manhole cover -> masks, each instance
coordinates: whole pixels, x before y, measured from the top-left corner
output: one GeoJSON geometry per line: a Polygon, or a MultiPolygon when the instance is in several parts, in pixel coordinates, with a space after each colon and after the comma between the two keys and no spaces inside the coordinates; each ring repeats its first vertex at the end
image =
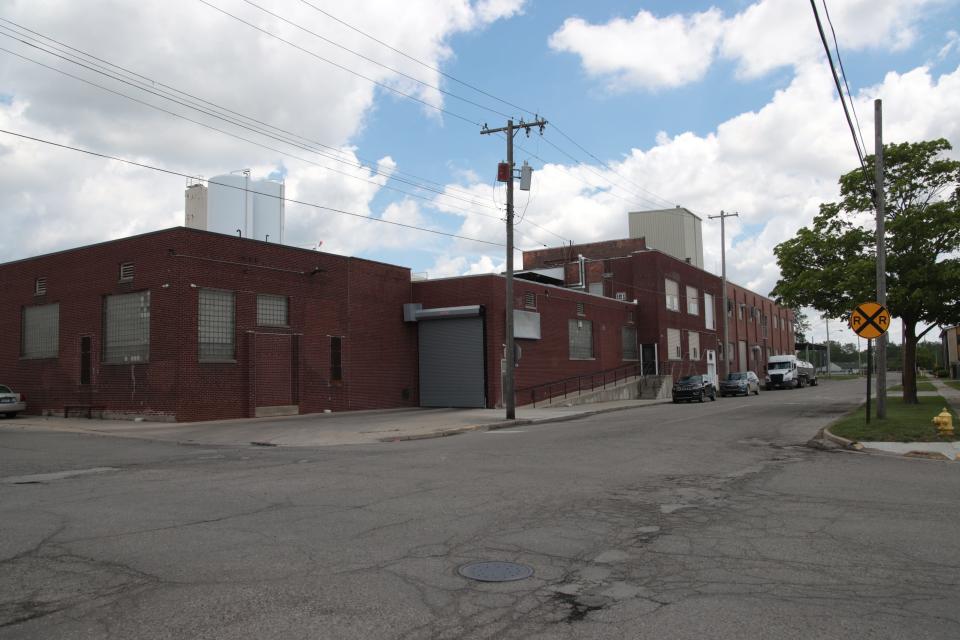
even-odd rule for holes
{"type": "Polygon", "coordinates": [[[491,582],[500,582],[520,580],[532,576],[534,572],[533,568],[529,566],[510,562],[492,561],[469,563],[459,567],[458,573],[464,577],[478,581],[491,582]]]}

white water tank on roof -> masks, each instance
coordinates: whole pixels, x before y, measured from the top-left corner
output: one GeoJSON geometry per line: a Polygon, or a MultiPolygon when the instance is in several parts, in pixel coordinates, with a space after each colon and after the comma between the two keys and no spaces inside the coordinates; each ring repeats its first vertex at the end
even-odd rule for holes
{"type": "Polygon", "coordinates": [[[247,172],[215,176],[208,181],[203,199],[196,186],[188,187],[186,195],[185,222],[186,226],[247,238],[282,243],[284,227],[284,183],[271,180],[252,179],[247,172]],[[199,210],[200,206],[205,210],[203,215],[199,210]]]}

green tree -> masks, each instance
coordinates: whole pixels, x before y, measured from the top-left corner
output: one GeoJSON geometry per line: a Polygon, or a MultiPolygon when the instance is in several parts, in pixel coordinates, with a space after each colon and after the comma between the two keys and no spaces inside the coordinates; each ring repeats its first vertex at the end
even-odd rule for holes
{"type": "MultiPolygon", "coordinates": [[[[944,156],[952,147],[945,139],[930,141],[885,145],[885,228],[887,303],[892,315],[900,318],[904,326],[903,365],[904,402],[916,404],[916,350],[918,341],[936,325],[960,323],[960,259],[954,257],[960,249],[960,162],[944,156]],[[918,325],[930,325],[918,335],[918,325]]],[[[873,155],[866,158],[867,172],[857,169],[840,177],[840,202],[821,204],[811,227],[800,228],[795,237],[774,248],[782,274],[772,294],[785,304],[810,306],[833,317],[848,317],[855,304],[876,298],[876,259],[873,214],[873,155]]]]}
{"type": "Polygon", "coordinates": [[[799,306],[796,306],[792,309],[794,313],[793,320],[793,329],[795,341],[797,343],[807,343],[807,335],[811,328],[811,324],[805,313],[803,312],[799,306]]]}

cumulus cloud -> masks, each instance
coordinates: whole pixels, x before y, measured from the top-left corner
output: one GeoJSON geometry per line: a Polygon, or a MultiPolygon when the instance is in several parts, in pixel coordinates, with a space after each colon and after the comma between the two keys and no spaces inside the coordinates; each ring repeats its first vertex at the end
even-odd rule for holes
{"type": "MultiPolygon", "coordinates": [[[[829,69],[824,64],[801,64],[792,82],[758,110],[744,113],[719,124],[714,131],[701,135],[688,132],[672,136],[662,134],[651,149],[632,149],[629,155],[604,167],[545,165],[534,174],[534,194],[523,220],[517,227],[517,246],[558,245],[568,238],[578,243],[628,236],[627,211],[664,207],[664,203],[632,199],[595,177],[604,174],[610,182],[652,186],[657,193],[669,195],[704,218],[703,226],[705,268],[718,274],[720,269],[720,224],[704,219],[722,209],[740,215],[727,223],[727,266],[730,279],[766,295],[780,277],[772,248],[812,221],[820,203],[834,200],[839,195],[838,176],[857,167],[856,157],[832,87],[829,69]]],[[[866,88],[855,98],[865,133],[872,131],[873,98],[883,96],[885,113],[885,139],[891,142],[912,141],[943,137],[960,146],[960,121],[942,116],[960,102],[960,67],[935,78],[925,66],[903,73],[889,73],[879,85],[866,88]]],[[[468,215],[461,229],[477,236],[502,237],[500,222],[468,215]]],[[[471,247],[461,247],[468,256],[491,255],[471,247]]],[[[470,188],[479,196],[490,188],[477,183],[470,188]]]]}
{"type": "MultiPolygon", "coordinates": [[[[104,1],[94,6],[62,0],[11,0],[4,5],[4,18],[120,65],[133,72],[276,127],[273,137],[290,138],[289,131],[306,137],[293,145],[250,131],[251,122],[231,124],[107,78],[6,37],[0,37],[0,45],[13,53],[0,53],[0,81],[6,94],[0,102],[0,119],[8,129],[205,177],[250,167],[256,177],[285,172],[290,195],[367,215],[384,182],[350,145],[379,103],[392,94],[369,82],[191,0],[104,1]],[[138,103],[14,56],[23,56],[137,98],[138,103]],[[350,167],[313,152],[330,155],[367,167],[350,167]],[[143,105],[143,101],[181,115],[195,123],[143,105]],[[213,130],[211,126],[247,138],[246,142],[213,130]]],[[[0,139],[0,205],[30,242],[13,242],[8,235],[0,238],[0,261],[183,223],[183,180],[7,138],[0,139]]],[[[340,3],[332,12],[437,69],[452,55],[448,42],[452,35],[481,28],[522,11],[523,0],[414,0],[400,4],[365,2],[340,3]]],[[[212,4],[320,56],[438,107],[445,107],[443,94],[354,56],[240,1],[210,0],[212,4]]],[[[308,29],[438,87],[440,74],[386,48],[315,11],[305,3],[264,3],[267,7],[308,29]]],[[[349,222],[292,204],[288,209],[288,239],[312,246],[318,239],[347,252],[368,248],[381,239],[389,243],[390,234],[357,234],[357,220],[349,222]],[[341,231],[347,239],[330,240],[341,231]]],[[[389,158],[378,168],[389,173],[396,169],[389,158]]],[[[423,114],[441,118],[435,110],[423,106],[423,114]]],[[[157,93],[164,86],[145,81],[157,93]]],[[[193,100],[179,93],[180,102],[193,100]]]]}
{"type": "Polygon", "coordinates": [[[603,25],[592,25],[579,18],[570,18],[549,38],[549,44],[554,50],[575,53],[581,56],[583,65],[588,74],[607,77],[609,88],[636,86],[651,88],[676,87],[702,78],[712,61],[717,41],[721,34],[723,21],[721,12],[714,8],[687,16],[675,14],[661,19],[642,9],[630,20],[617,18],[603,25]]]}
{"type": "MultiPolygon", "coordinates": [[[[814,19],[808,4],[792,0],[760,0],[727,18],[716,8],[688,15],[676,14],[659,17],[643,9],[631,19],[615,18],[604,24],[590,24],[579,18],[570,18],[550,37],[549,44],[555,50],[577,54],[585,71],[590,75],[605,79],[608,88],[613,90],[673,88],[701,80],[718,57],[735,61],[740,77],[754,78],[780,67],[809,63],[822,55],[821,44],[815,34],[814,19]]],[[[847,50],[882,49],[898,51],[909,47],[917,38],[916,23],[925,8],[938,0],[851,0],[835,4],[830,17],[847,50]]]]}

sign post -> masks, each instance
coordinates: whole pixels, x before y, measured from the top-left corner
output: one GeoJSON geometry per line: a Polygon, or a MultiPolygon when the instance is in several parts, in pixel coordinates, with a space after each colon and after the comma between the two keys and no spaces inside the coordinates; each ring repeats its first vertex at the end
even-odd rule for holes
{"type": "Polygon", "coordinates": [[[867,339],[867,371],[866,394],[866,421],[869,425],[871,414],[872,345],[873,340],[885,334],[890,325],[890,313],[886,307],[876,302],[870,301],[858,305],[851,313],[849,324],[850,328],[859,336],[867,339]]]}

